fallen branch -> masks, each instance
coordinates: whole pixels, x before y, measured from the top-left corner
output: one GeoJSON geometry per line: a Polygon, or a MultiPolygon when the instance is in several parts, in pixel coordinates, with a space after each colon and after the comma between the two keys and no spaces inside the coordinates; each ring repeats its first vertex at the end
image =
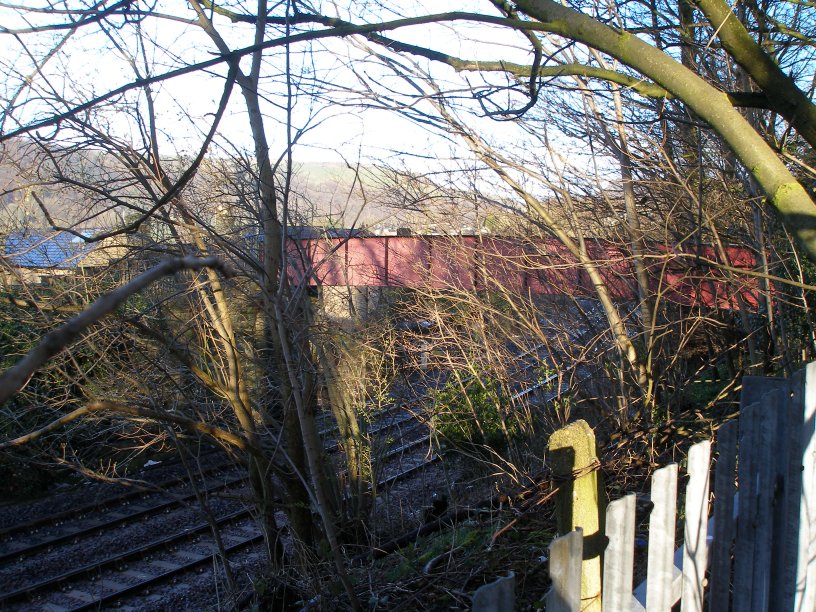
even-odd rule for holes
{"type": "Polygon", "coordinates": [[[32,308],[42,311],[69,313],[76,313],[81,311],[81,307],[76,305],[58,306],[54,306],[36,301],[30,298],[21,298],[8,294],[3,294],[2,300],[15,307],[23,309],[32,308]]]}
{"type": "Polygon", "coordinates": [[[102,295],[77,316],[61,326],[45,335],[37,346],[32,349],[13,366],[6,370],[0,377],[0,406],[23,388],[40,367],[71,344],[91,325],[101,319],[121,305],[130,297],[161,278],[178,272],[185,269],[196,270],[207,267],[216,269],[228,276],[232,274],[217,257],[176,257],[167,259],[124,285],[106,294],[102,295]]]}
{"type": "Polygon", "coordinates": [[[514,527],[530,510],[550,501],[558,491],[557,487],[539,497],[533,498],[525,502],[519,510],[517,516],[496,531],[491,538],[488,549],[492,548],[498,539],[514,527]]]}

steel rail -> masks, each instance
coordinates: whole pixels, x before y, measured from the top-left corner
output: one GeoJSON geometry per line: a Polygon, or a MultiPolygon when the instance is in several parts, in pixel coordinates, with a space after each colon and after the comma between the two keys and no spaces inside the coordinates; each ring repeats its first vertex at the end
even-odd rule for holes
{"type": "MultiPolygon", "coordinates": [[[[425,435],[421,437],[402,444],[399,446],[390,450],[384,455],[376,460],[371,461],[372,466],[380,467],[386,464],[391,459],[398,455],[402,455],[406,450],[410,450],[418,446],[429,443],[430,435],[425,435]]],[[[342,479],[348,475],[348,469],[343,469],[338,472],[338,476],[342,479]]]]}
{"type": "MultiPolygon", "coordinates": [[[[371,436],[376,435],[381,436],[390,431],[399,428],[404,425],[408,424],[408,431],[412,431],[426,424],[424,421],[420,420],[418,413],[414,412],[410,412],[396,419],[396,417],[388,422],[379,422],[375,427],[362,431],[363,435],[371,436]]],[[[330,452],[334,452],[340,449],[342,442],[338,439],[328,444],[324,449],[330,452]]],[[[400,408],[405,408],[405,405],[400,408]]]]}
{"type": "MultiPolygon", "coordinates": [[[[155,541],[140,545],[118,554],[77,567],[53,577],[36,581],[0,595],[0,607],[47,590],[54,585],[103,571],[112,566],[142,556],[210,529],[209,523],[202,523],[155,541]]],[[[29,546],[7,551],[0,556],[0,560],[6,560],[22,555],[31,554],[39,550],[79,537],[91,536],[108,528],[135,520],[149,514],[154,514],[194,497],[196,493],[189,493],[183,497],[152,504],[148,507],[138,504],[135,512],[119,513],[100,522],[94,522],[91,526],[60,533],[29,546]]],[[[155,576],[150,576],[145,580],[104,595],[88,605],[82,604],[78,609],[99,606],[151,585],[162,582],[176,574],[184,572],[212,558],[212,553],[155,576]]],[[[76,516],[91,509],[96,511],[101,507],[110,507],[144,493],[140,491],[109,499],[102,503],[88,504],[84,506],[38,519],[8,530],[9,533],[76,516]]],[[[424,435],[391,448],[378,462],[382,466],[391,458],[402,455],[420,445],[427,444],[428,436],[424,435]]],[[[413,474],[439,457],[435,457],[430,461],[424,461],[381,480],[376,484],[376,488],[384,488],[413,474]]],[[[380,423],[373,431],[380,434],[404,425],[417,417],[413,414],[390,423],[380,423]]],[[[235,478],[226,483],[206,479],[204,485],[208,490],[223,488],[241,482],[242,478],[235,478]]],[[[244,509],[216,520],[219,525],[247,517],[251,511],[244,509]]],[[[249,537],[228,549],[232,550],[260,540],[261,534],[249,537]]],[[[399,433],[403,440],[411,433],[425,424],[416,420],[416,424],[399,433]]],[[[184,477],[165,479],[164,483],[182,482],[184,477]]],[[[404,409],[403,405],[391,408],[387,412],[404,409]]]]}
{"type": "MultiPolygon", "coordinates": [[[[50,586],[104,570],[116,564],[134,559],[206,531],[212,526],[208,523],[201,523],[196,526],[147,544],[141,545],[111,557],[79,567],[50,578],[39,581],[0,595],[0,607],[15,602],[45,590],[50,586]]],[[[156,575],[150,576],[136,583],[125,585],[121,588],[69,610],[87,610],[96,608],[156,584],[165,582],[174,576],[190,570],[212,559],[213,554],[188,553],[197,556],[193,560],[156,575]]],[[[398,473],[378,481],[377,488],[387,487],[422,470],[439,459],[438,454],[398,473]]],[[[225,548],[228,553],[261,541],[264,535],[259,533],[247,537],[225,548]]],[[[222,525],[251,516],[251,510],[244,509],[216,519],[216,524],[222,525]]],[[[389,454],[393,455],[427,442],[427,438],[421,438],[401,445],[389,454]]]]}
{"type": "MultiPolygon", "coordinates": [[[[369,417],[369,421],[376,423],[382,421],[389,413],[399,413],[411,406],[420,402],[424,398],[416,398],[403,402],[397,401],[377,411],[369,417]]],[[[339,429],[336,423],[317,431],[321,437],[337,432],[339,429]]],[[[376,428],[366,430],[370,433],[376,433],[376,428]]],[[[332,418],[332,415],[328,415],[324,418],[332,418]]],[[[366,401],[366,404],[371,403],[366,401]]]]}
{"type": "MultiPolygon", "coordinates": [[[[187,572],[205,563],[212,563],[213,553],[208,554],[200,554],[199,557],[174,569],[170,569],[136,584],[129,585],[117,591],[102,596],[93,602],[89,602],[73,608],[67,608],[71,612],[77,612],[89,610],[97,610],[101,607],[149,587],[168,581],[178,574],[187,572]]],[[[225,547],[224,551],[228,554],[242,549],[262,541],[264,536],[261,532],[247,537],[238,542],[225,547]]]]}
{"type": "MultiPolygon", "coordinates": [[[[77,612],[96,609],[149,587],[166,582],[177,575],[191,570],[201,565],[212,561],[213,554],[199,554],[197,559],[192,560],[178,567],[150,577],[138,583],[126,586],[120,590],[104,595],[92,602],[88,602],[72,608],[67,608],[72,612],[77,612]]],[[[385,486],[399,481],[426,467],[440,459],[439,455],[434,455],[430,459],[379,482],[377,486],[385,486]]],[[[231,553],[262,541],[264,535],[259,533],[244,538],[237,542],[225,547],[225,553],[231,553]]]]}
{"type": "Polygon", "coordinates": [[[430,465],[440,460],[442,456],[435,454],[426,460],[399,473],[386,478],[377,483],[378,488],[382,486],[387,486],[404,479],[418,471],[424,470],[426,468],[430,465]]]}
{"type": "MultiPolygon", "coordinates": [[[[171,499],[161,499],[151,505],[146,506],[140,505],[127,507],[134,511],[123,514],[115,513],[108,513],[105,518],[95,521],[91,519],[91,525],[81,525],[72,530],[69,526],[67,531],[50,536],[46,536],[33,544],[25,545],[0,552],[0,562],[6,561],[12,558],[29,555],[51,546],[77,538],[83,538],[105,529],[154,514],[181,504],[196,497],[197,492],[193,491],[182,496],[171,499]]],[[[240,483],[246,481],[246,476],[234,477],[226,482],[201,483],[208,494],[240,483]]]]}
{"type": "MultiPolygon", "coordinates": [[[[195,491],[167,500],[160,500],[156,503],[140,504],[127,508],[132,511],[118,511],[108,514],[105,519],[80,519],[83,523],[51,536],[40,537],[35,535],[22,536],[30,540],[36,538],[37,542],[15,546],[13,542],[0,545],[0,563],[14,558],[33,554],[48,547],[60,544],[75,538],[83,538],[108,528],[163,511],[195,497],[195,491]]],[[[7,529],[2,535],[7,536],[51,523],[61,522],[70,517],[92,512],[98,512],[105,507],[111,507],[144,494],[140,491],[133,491],[107,500],[103,503],[87,505],[44,517],[7,529]]],[[[240,477],[231,479],[225,483],[221,481],[212,481],[201,483],[207,492],[217,491],[239,483],[246,478],[240,477]]],[[[414,419],[413,414],[394,422],[382,425],[374,431],[378,432],[387,431],[414,419]]],[[[156,484],[156,487],[185,481],[185,477],[175,477],[156,484]]],[[[408,431],[412,431],[422,426],[420,421],[408,431]]],[[[399,448],[393,450],[385,458],[400,452],[399,448]]],[[[206,471],[211,471],[230,464],[223,464],[206,471]]],[[[326,448],[330,451],[337,449],[338,443],[332,448],[326,448]]]]}
{"type": "MultiPolygon", "coordinates": [[[[150,491],[146,489],[136,489],[102,500],[87,503],[77,507],[29,520],[23,523],[19,523],[0,529],[0,539],[8,538],[8,536],[27,530],[31,530],[47,524],[52,524],[78,515],[102,510],[106,507],[113,506],[150,493],[160,493],[160,491],[150,491]]],[[[172,476],[155,483],[151,483],[152,487],[159,489],[183,483],[188,480],[188,474],[176,476],[172,476]]],[[[234,462],[228,461],[203,468],[201,473],[206,475],[234,464],[234,462]]]]}
{"type": "MultiPolygon", "coordinates": [[[[79,566],[53,577],[40,580],[6,593],[0,594],[0,605],[4,605],[41,591],[52,585],[62,583],[109,567],[113,565],[134,559],[159,549],[184,540],[211,529],[210,523],[205,521],[195,526],[173,534],[152,542],[134,547],[126,551],[104,559],[79,566]]],[[[243,509],[215,519],[216,525],[221,525],[245,518],[251,515],[250,509],[243,509]]]]}

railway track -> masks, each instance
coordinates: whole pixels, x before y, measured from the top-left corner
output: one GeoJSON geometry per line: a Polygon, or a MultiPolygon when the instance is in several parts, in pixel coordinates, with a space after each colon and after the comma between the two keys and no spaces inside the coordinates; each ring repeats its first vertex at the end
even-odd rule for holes
{"type": "MultiPolygon", "coordinates": [[[[258,547],[263,538],[250,509],[234,498],[250,494],[239,472],[222,474],[209,473],[197,484],[199,493],[209,496],[212,513],[209,521],[194,504],[196,493],[190,486],[179,489],[169,496],[144,496],[144,492],[130,492],[106,501],[102,507],[91,504],[26,521],[4,529],[0,538],[0,610],[26,610],[34,608],[55,611],[97,609],[125,604],[134,597],[143,598],[148,589],[172,589],[172,582],[183,583],[198,571],[220,562],[220,553],[212,534],[212,522],[218,525],[226,555],[234,555],[258,547]]],[[[437,458],[418,449],[428,445],[427,426],[412,415],[391,415],[372,424],[368,431],[386,441],[387,450],[375,465],[378,491],[415,474],[437,458]]],[[[176,482],[176,478],[164,478],[160,484],[170,485],[176,482]]]]}
{"type": "MultiPolygon", "coordinates": [[[[56,612],[126,606],[135,600],[140,610],[150,589],[173,589],[172,584],[187,585],[196,572],[212,566],[214,580],[222,551],[228,558],[243,553],[261,558],[257,548],[264,541],[254,516],[241,497],[249,498],[250,492],[238,470],[222,472],[231,462],[216,460],[203,469],[195,490],[179,475],[164,476],[148,486],[170,491],[171,495],[146,494],[144,489],[129,491],[104,500],[85,503],[72,508],[0,527],[0,611],[42,609],[56,612]],[[210,499],[210,515],[205,517],[195,502],[200,494],[210,499]],[[214,525],[220,534],[221,547],[213,537],[214,525]]],[[[439,459],[429,444],[427,423],[419,399],[414,399],[376,412],[364,426],[364,432],[374,440],[373,447],[380,458],[373,463],[377,494],[402,481],[413,477],[439,459]]],[[[543,361],[557,367],[561,361],[542,344],[520,356],[518,390],[513,396],[514,402],[545,389],[556,377],[530,384],[525,374],[543,361]]],[[[344,452],[334,427],[323,425],[321,433],[327,452],[339,455],[344,452]]]]}
{"type": "MultiPolygon", "coordinates": [[[[70,537],[71,526],[81,526],[89,530],[102,525],[99,518],[95,516],[106,512],[112,508],[130,506],[136,512],[149,513],[153,508],[160,510],[169,503],[190,499],[193,495],[186,492],[189,487],[187,474],[176,474],[149,483],[149,488],[136,488],[99,500],[88,501],[59,511],[38,516],[0,529],[0,562],[19,553],[14,550],[13,542],[21,536],[34,536],[44,526],[66,526],[64,538],[70,537]]],[[[199,475],[207,478],[226,469],[234,469],[234,461],[224,459],[222,455],[222,460],[202,468],[199,475]]],[[[116,520],[116,512],[111,510],[106,515],[110,521],[116,520]]],[[[59,541],[48,539],[44,535],[43,546],[59,541]]],[[[216,478],[213,482],[221,482],[216,478]]]]}
{"type": "MultiPolygon", "coordinates": [[[[26,556],[57,545],[107,529],[169,510],[175,507],[195,500],[196,492],[188,491],[178,495],[162,495],[140,500],[134,503],[120,502],[121,508],[104,511],[95,510],[92,516],[81,514],[75,515],[73,521],[62,518],[54,522],[43,519],[38,519],[34,528],[26,528],[15,532],[11,530],[0,548],[0,563],[26,556]],[[46,525],[51,525],[50,533],[38,535],[39,528],[46,525]]],[[[217,478],[210,478],[199,485],[209,494],[239,485],[244,482],[244,476],[232,476],[224,481],[217,478]]]]}
{"type": "MultiPolygon", "coordinates": [[[[131,570],[129,563],[138,560],[145,560],[150,566],[161,570],[160,575],[170,572],[175,574],[195,566],[191,565],[212,557],[218,551],[214,548],[202,551],[194,551],[184,546],[189,543],[199,544],[198,536],[210,530],[211,524],[205,520],[193,524],[177,532],[146,543],[128,547],[124,550],[97,560],[79,564],[67,570],[46,578],[27,582],[22,586],[3,595],[4,604],[18,601],[50,589],[55,585],[64,585],[83,578],[91,578],[82,589],[66,589],[74,592],[65,597],[91,603],[91,596],[94,603],[100,603],[103,597],[107,601],[130,592],[135,588],[145,588],[155,583],[155,578],[148,570],[131,570]],[[160,551],[169,551],[173,557],[188,557],[188,562],[175,563],[165,559],[157,560],[147,558],[160,551]],[[108,570],[113,570],[122,577],[119,581],[107,577],[108,570]]],[[[249,515],[249,510],[241,509],[217,518],[215,522],[220,528],[235,522],[244,521],[249,515]]]]}
{"type": "MultiPolygon", "coordinates": [[[[369,435],[379,434],[402,423],[409,421],[422,412],[422,401],[427,398],[419,398],[404,402],[398,402],[371,413],[367,420],[368,424],[364,423],[362,429],[369,435]]],[[[335,422],[330,425],[319,426],[319,435],[324,439],[329,439],[338,432],[338,427],[335,422]]],[[[323,419],[334,418],[327,414],[323,419]]]]}
{"type": "MultiPolygon", "coordinates": [[[[200,519],[174,533],[145,543],[131,546],[118,552],[27,583],[0,595],[0,607],[5,610],[49,609],[53,612],[97,609],[110,605],[119,605],[131,597],[158,585],[165,585],[205,565],[211,564],[220,553],[210,534],[211,523],[200,519]]],[[[260,544],[263,538],[249,509],[244,508],[217,516],[215,522],[221,531],[225,554],[229,555],[260,544]]],[[[409,477],[437,458],[416,462],[401,471],[391,474],[377,483],[380,488],[409,477]]]]}
{"type": "MultiPolygon", "coordinates": [[[[149,590],[168,591],[173,583],[186,584],[199,572],[213,566],[213,579],[223,551],[227,557],[254,554],[260,559],[258,548],[263,539],[251,510],[237,498],[250,495],[239,471],[219,473],[224,466],[216,462],[202,474],[195,491],[178,476],[168,476],[155,483],[154,487],[177,487],[170,496],[145,496],[144,491],[133,491],[105,501],[103,506],[91,503],[0,529],[0,610],[46,609],[51,611],[82,610],[124,605],[136,600],[141,607],[149,590]],[[210,498],[211,514],[206,518],[194,503],[197,493],[210,498]],[[213,525],[217,526],[222,542],[220,549],[213,536],[213,525]]],[[[429,443],[427,422],[416,400],[380,411],[365,429],[380,457],[373,465],[378,495],[396,483],[413,477],[438,460],[429,443]]],[[[340,456],[343,450],[332,428],[324,428],[323,436],[326,451],[340,456]]]]}
{"type": "MultiPolygon", "coordinates": [[[[203,469],[196,489],[182,483],[185,478],[176,474],[163,477],[152,484],[152,488],[170,488],[172,495],[146,495],[144,490],[126,492],[100,503],[92,502],[0,529],[0,610],[44,609],[56,612],[126,606],[132,601],[144,602],[148,590],[168,591],[173,583],[187,585],[197,573],[211,566],[216,573],[222,552],[228,557],[255,554],[260,561],[259,547],[264,540],[255,518],[241,497],[249,498],[250,493],[239,471],[223,471],[227,464],[216,460],[203,469]],[[210,515],[205,517],[195,503],[198,494],[210,499],[210,515]],[[213,535],[214,525],[221,538],[220,548],[213,535]]],[[[377,495],[403,480],[412,478],[439,459],[429,444],[427,420],[418,400],[390,407],[376,414],[363,429],[372,440],[375,459],[373,463],[377,495]]],[[[340,456],[343,450],[334,427],[323,427],[322,435],[326,450],[340,456]]],[[[515,400],[534,392],[540,383],[521,390],[515,400]]]]}

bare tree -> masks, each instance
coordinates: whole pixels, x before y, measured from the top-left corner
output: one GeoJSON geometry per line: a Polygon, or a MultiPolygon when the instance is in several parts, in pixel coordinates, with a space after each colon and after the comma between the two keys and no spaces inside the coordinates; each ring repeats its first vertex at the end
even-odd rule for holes
{"type": "MultiPolygon", "coordinates": [[[[160,11],[130,2],[103,2],[92,7],[66,0],[44,9],[6,4],[7,24],[0,32],[14,47],[1,58],[10,76],[1,95],[0,138],[30,172],[26,205],[49,225],[92,245],[126,236],[132,265],[155,270],[110,294],[111,275],[77,302],[103,301],[55,336],[49,336],[7,372],[3,398],[11,398],[47,360],[71,381],[71,397],[46,398],[61,411],[55,420],[25,419],[9,403],[10,439],[43,440],[57,428],[103,410],[126,416],[138,431],[156,432],[146,421],[195,431],[244,454],[273,562],[287,564],[274,511],[283,506],[300,541],[308,546],[325,536],[351,607],[360,607],[343,560],[337,483],[326,473],[315,417],[321,374],[327,382],[330,408],[341,429],[355,502],[350,512],[363,532],[373,477],[367,440],[359,423],[361,407],[380,382],[372,365],[387,351],[364,352],[379,341],[332,332],[308,296],[316,262],[297,279],[289,274],[289,261],[305,256],[293,249],[289,230],[298,216],[291,186],[296,145],[326,107],[380,109],[406,117],[457,146],[473,191],[482,190],[514,226],[555,238],[586,277],[603,314],[605,332],[584,338],[579,359],[602,336],[618,351],[613,375],[621,397],[614,417],[623,426],[637,413],[655,418],[655,406],[686,378],[671,351],[686,348],[698,329],[733,329],[717,309],[669,305],[671,275],[698,275],[695,291],[702,293],[710,277],[699,270],[708,240],[732,283],[752,366],[763,358],[743,288],[748,283],[729,259],[729,239],[744,238],[749,227],[765,264],[759,276],[791,275],[794,283],[771,279],[762,288],[774,363],[788,369],[793,358],[778,286],[794,287],[796,304],[809,304],[806,257],[788,271],[773,249],[816,257],[816,206],[807,189],[812,181],[815,112],[809,83],[814,28],[805,6],[791,1],[733,11],[724,1],[624,3],[488,2],[483,13],[451,12],[432,15],[412,7],[334,5],[333,15],[302,2],[226,6],[202,0],[160,11]],[[111,358],[133,378],[116,383],[116,397],[102,397],[89,368],[62,350],[75,341],[95,357],[112,351],[114,339],[128,345],[128,358],[111,358]],[[441,35],[435,48],[417,45],[412,33],[432,27],[466,34],[464,24],[511,43],[471,45],[475,57],[455,57],[441,35]],[[614,267],[597,247],[598,234],[608,238],[615,230],[632,266],[637,299],[625,305],[614,294],[614,267]],[[128,67],[127,76],[96,79],[68,60],[86,43],[128,67]],[[177,89],[206,76],[218,95],[199,113],[177,89]],[[745,215],[745,203],[765,199],[785,225],[745,215]],[[583,159],[569,160],[559,150],[574,138],[586,148],[583,159]],[[50,193],[72,194],[72,214],[55,211],[50,193]],[[251,140],[245,145],[228,136],[238,113],[251,140]],[[116,325],[101,326],[98,311],[120,307],[116,325]],[[168,382],[151,396],[139,374],[168,382]],[[240,273],[226,280],[214,263],[224,260],[240,273]],[[177,268],[184,272],[177,282],[151,280],[177,268]],[[668,254],[678,244],[694,244],[697,253],[668,254]],[[217,154],[232,153],[215,181],[217,154]],[[181,124],[195,145],[182,145],[181,124]],[[683,257],[694,255],[697,267],[681,265],[683,257]],[[155,257],[176,257],[154,269],[155,257]],[[244,102],[238,111],[233,90],[239,90],[244,102]]],[[[500,337],[550,342],[553,330],[542,329],[539,303],[521,300],[499,282],[492,290],[506,301],[507,312],[461,294],[455,300],[475,305],[468,334],[444,317],[439,296],[431,298],[426,318],[436,320],[443,364],[467,395],[466,373],[478,380],[512,380],[504,365],[513,351],[491,349],[500,337]]],[[[457,206],[456,198],[429,196],[443,181],[413,177],[390,192],[412,205],[457,206]]],[[[15,308],[33,304],[44,330],[64,321],[49,310],[65,306],[55,296],[22,288],[12,299],[15,308]]],[[[594,333],[598,320],[576,298],[573,310],[594,333]]],[[[500,412],[499,428],[508,437],[509,424],[500,412]]]]}

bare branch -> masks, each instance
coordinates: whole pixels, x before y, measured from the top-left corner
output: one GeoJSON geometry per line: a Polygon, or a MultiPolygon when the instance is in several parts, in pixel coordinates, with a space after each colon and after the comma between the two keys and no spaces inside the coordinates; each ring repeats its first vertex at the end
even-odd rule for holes
{"type": "MultiPolygon", "coordinates": [[[[96,7],[101,7],[103,3],[101,2],[89,10],[72,12],[72,16],[79,14],[83,17],[76,21],[70,19],[68,23],[52,24],[17,29],[13,28],[8,28],[0,26],[0,33],[5,34],[20,34],[45,31],[74,30],[79,27],[85,26],[91,23],[99,22],[113,15],[126,15],[130,8],[131,0],[120,0],[120,1],[102,10],[95,10],[96,7]]],[[[57,13],[51,8],[46,10],[50,14],[57,13]]],[[[25,9],[31,11],[29,7],[25,9]]]]}
{"type": "Polygon", "coordinates": [[[61,352],[71,344],[89,327],[113,311],[131,296],[163,277],[174,274],[184,269],[197,270],[204,268],[214,268],[229,277],[232,273],[217,257],[180,257],[168,259],[122,286],[100,297],[75,318],[45,335],[38,345],[30,351],[19,361],[0,376],[0,406],[24,387],[36,371],[44,365],[48,360],[61,352]]]}
{"type": "Polygon", "coordinates": [[[157,211],[177,197],[194,176],[203,161],[222,119],[228,103],[238,72],[237,64],[230,62],[230,68],[219,105],[212,123],[195,159],[176,182],[168,187],[166,193],[136,219],[124,227],[87,237],[83,233],[68,227],[56,226],[45,205],[36,194],[32,193],[34,199],[50,224],[54,229],[72,234],[86,242],[95,242],[126,233],[136,232],[142,224],[154,215],[157,211]]]}
{"type": "Polygon", "coordinates": [[[343,25],[322,30],[306,32],[280,37],[242,48],[236,49],[226,54],[221,54],[211,59],[149,77],[140,78],[76,106],[62,113],[55,114],[49,118],[0,135],[0,142],[46,127],[57,125],[84,112],[99,106],[103,102],[115,98],[131,90],[210,68],[225,63],[233,64],[242,58],[258,51],[319,39],[352,36],[356,34],[365,35],[373,32],[393,30],[406,27],[441,22],[470,21],[508,26],[520,30],[541,30],[545,28],[539,23],[466,12],[451,12],[412,18],[397,19],[392,21],[357,25],[343,25]]]}
{"type": "Polygon", "coordinates": [[[67,414],[37,430],[0,444],[0,450],[23,445],[34,441],[49,433],[58,429],[82,416],[95,412],[106,411],[113,412],[117,414],[149,419],[179,425],[191,431],[204,434],[242,450],[248,449],[249,445],[245,439],[220,428],[209,425],[205,423],[170,413],[165,413],[111,401],[94,401],[67,414]]]}

